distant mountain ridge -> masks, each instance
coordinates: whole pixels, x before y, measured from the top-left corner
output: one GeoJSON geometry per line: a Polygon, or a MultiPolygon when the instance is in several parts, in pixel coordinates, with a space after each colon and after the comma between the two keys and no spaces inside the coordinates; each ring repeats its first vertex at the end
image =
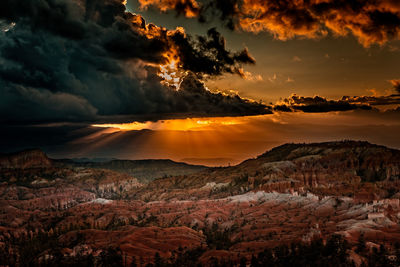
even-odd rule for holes
{"type": "MultiPolygon", "coordinates": [[[[200,165],[195,165],[164,159],[128,160],[111,159],[107,161],[86,162],[86,159],[78,162],[73,159],[49,159],[44,152],[38,149],[28,150],[16,153],[0,155],[0,168],[19,168],[46,167],[50,166],[59,167],[105,169],[127,174],[138,179],[141,183],[147,183],[160,178],[173,177],[174,185],[180,184],[180,188],[202,186],[210,182],[222,183],[243,180],[243,185],[251,184],[251,187],[257,186],[263,188],[267,185],[271,189],[290,180],[299,181],[307,185],[325,183],[329,177],[340,177],[348,179],[359,179],[363,181],[381,181],[391,179],[398,179],[399,175],[400,151],[382,146],[373,144],[363,141],[338,141],[318,143],[288,143],[274,148],[255,158],[246,160],[235,166],[219,168],[210,168],[200,165]],[[253,182],[245,181],[242,176],[250,177],[253,182]]],[[[168,180],[156,182],[163,183],[168,180]]]]}
{"type": "Polygon", "coordinates": [[[186,163],[178,162],[167,159],[124,160],[116,159],[109,159],[105,158],[101,159],[91,159],[87,158],[75,159],[50,159],[41,149],[30,149],[26,150],[7,154],[0,154],[0,168],[5,169],[17,169],[40,168],[50,167],[71,168],[76,168],[80,167],[84,168],[103,169],[110,170],[126,174],[136,178],[141,182],[147,183],[157,178],[180,175],[189,175],[206,169],[206,166],[198,165],[191,165],[186,163]]]}
{"type": "Polygon", "coordinates": [[[276,157],[281,156],[280,160],[288,159],[284,156],[289,156],[292,151],[296,149],[304,148],[304,154],[317,154],[325,150],[337,151],[340,149],[347,149],[349,150],[357,148],[365,149],[370,148],[377,149],[381,149],[387,151],[398,151],[400,150],[390,148],[380,145],[370,143],[366,141],[361,141],[346,140],[342,141],[336,141],[313,143],[288,143],[275,147],[259,156],[256,158],[267,158],[271,156],[276,157]],[[290,154],[285,154],[286,151],[290,154]]]}
{"type": "Polygon", "coordinates": [[[71,158],[73,159],[69,159],[71,160],[78,163],[97,162],[106,162],[114,160],[117,160],[117,158],[71,158]]]}
{"type": "Polygon", "coordinates": [[[99,169],[106,169],[128,174],[138,179],[142,182],[148,182],[158,178],[169,176],[186,175],[192,174],[207,169],[207,167],[200,165],[192,165],[185,163],[177,162],[167,159],[156,159],[134,160],[127,160],[113,159],[113,160],[101,162],[77,162],[69,160],[58,161],[58,164],[69,166],[90,168],[99,169]]]}

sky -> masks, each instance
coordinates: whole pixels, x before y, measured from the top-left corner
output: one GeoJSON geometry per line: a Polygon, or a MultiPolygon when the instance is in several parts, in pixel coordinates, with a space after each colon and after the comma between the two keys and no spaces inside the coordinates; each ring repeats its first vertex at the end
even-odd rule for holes
{"type": "Polygon", "coordinates": [[[54,158],[97,157],[132,159],[163,158],[213,166],[233,164],[258,155],[275,146],[288,142],[314,142],[349,139],[364,140],[400,149],[400,67],[400,3],[395,0],[321,0],[301,1],[221,0],[3,0],[0,4],[0,133],[0,152],[9,152],[35,147],[41,148],[54,158]]]}
{"type": "Polygon", "coordinates": [[[331,98],[339,98],[346,94],[357,95],[371,95],[372,91],[382,94],[392,89],[390,80],[399,78],[400,42],[396,39],[386,43],[371,43],[368,47],[364,47],[352,33],[343,38],[331,34],[323,38],[306,38],[299,36],[286,41],[278,40],[269,31],[256,32],[249,32],[239,29],[233,32],[217,22],[200,24],[196,18],[187,19],[183,16],[176,17],[176,13],[170,11],[161,13],[156,9],[149,7],[143,10],[137,1],[128,1],[127,6],[130,11],[139,13],[148,21],[172,29],[184,25],[186,32],[193,34],[205,34],[210,27],[216,27],[227,40],[227,45],[233,49],[247,47],[257,62],[254,66],[246,66],[246,70],[253,74],[254,78],[249,81],[237,76],[228,76],[209,83],[210,88],[224,90],[235,90],[248,97],[259,100],[268,101],[276,101],[283,97],[287,97],[294,93],[307,96],[320,95],[331,98]]]}

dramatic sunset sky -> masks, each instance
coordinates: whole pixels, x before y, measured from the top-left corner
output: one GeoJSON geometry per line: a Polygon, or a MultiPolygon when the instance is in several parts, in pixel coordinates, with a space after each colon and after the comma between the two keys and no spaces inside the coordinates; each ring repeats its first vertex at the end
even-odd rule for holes
{"type": "Polygon", "coordinates": [[[245,159],[256,156],[277,145],[288,142],[313,142],[348,139],[364,140],[400,149],[400,2],[396,0],[304,0],[286,1],[234,0],[1,0],[0,5],[0,99],[1,128],[0,152],[10,152],[33,147],[40,147],[52,157],[122,158],[127,159],[162,158],[217,166],[237,163],[245,159]]]}

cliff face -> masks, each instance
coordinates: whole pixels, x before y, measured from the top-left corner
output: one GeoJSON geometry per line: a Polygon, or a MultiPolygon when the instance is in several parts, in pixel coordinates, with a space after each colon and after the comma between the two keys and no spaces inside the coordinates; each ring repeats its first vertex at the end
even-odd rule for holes
{"type": "Polygon", "coordinates": [[[21,168],[23,169],[28,168],[45,167],[49,167],[52,165],[52,161],[48,158],[44,152],[38,149],[33,149],[10,154],[0,155],[0,168],[15,169],[21,168]]]}
{"type": "Polygon", "coordinates": [[[337,143],[332,143],[316,145],[300,145],[291,149],[286,155],[279,157],[275,155],[282,151],[272,151],[262,156],[255,160],[261,162],[273,158],[281,160],[264,163],[262,164],[263,168],[258,168],[258,174],[254,180],[264,189],[266,185],[271,188],[270,184],[286,182],[286,189],[290,187],[326,188],[346,184],[353,185],[368,182],[373,183],[377,182],[384,183],[394,182],[400,180],[400,151],[361,142],[337,143]]]}

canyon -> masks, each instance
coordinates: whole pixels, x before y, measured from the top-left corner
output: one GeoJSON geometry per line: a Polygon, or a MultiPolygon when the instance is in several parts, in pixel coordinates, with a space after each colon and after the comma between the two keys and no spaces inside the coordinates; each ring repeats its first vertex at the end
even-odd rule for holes
{"type": "MultiPolygon", "coordinates": [[[[277,260],[314,246],[322,250],[334,241],[345,248],[342,266],[363,266],[372,262],[378,255],[387,266],[398,266],[400,259],[400,151],[364,142],[349,141],[306,144],[285,144],[235,166],[213,168],[185,165],[185,171],[180,173],[172,167],[159,178],[139,179],[132,174],[143,170],[132,167],[126,172],[122,163],[106,164],[93,163],[73,164],[66,160],[49,159],[40,149],[0,155],[0,261],[7,266],[41,265],[90,260],[90,265],[101,266],[110,258],[121,260],[120,266],[194,266],[237,266],[262,264],[269,252],[277,267],[277,260]]],[[[333,264],[334,258],[323,259],[333,264]]]]}

